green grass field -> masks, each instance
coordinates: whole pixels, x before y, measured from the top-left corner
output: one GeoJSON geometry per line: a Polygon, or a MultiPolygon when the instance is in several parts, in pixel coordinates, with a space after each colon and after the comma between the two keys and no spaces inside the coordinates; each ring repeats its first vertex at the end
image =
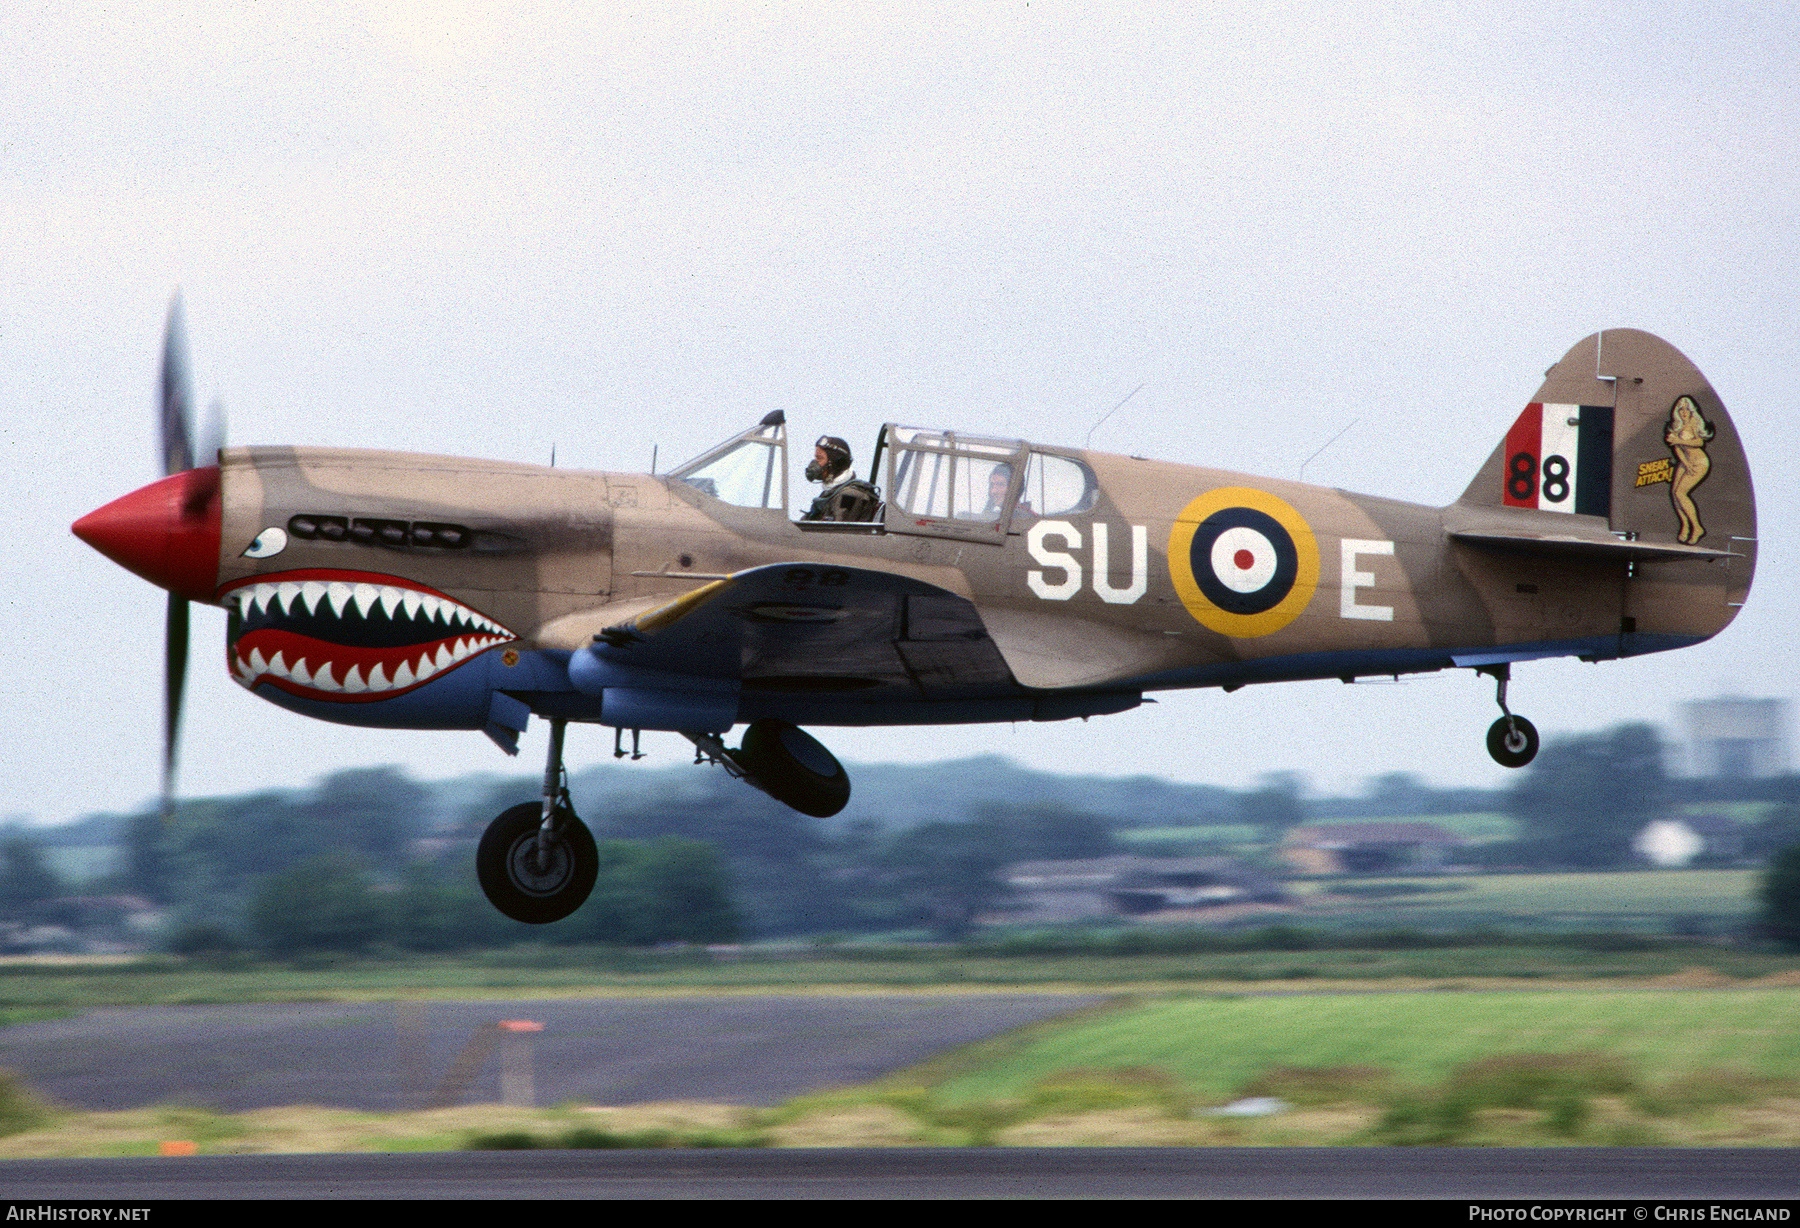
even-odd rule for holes
{"type": "Polygon", "coordinates": [[[1735,1069],[1773,1078],[1800,1079],[1800,988],[1740,990],[1423,993],[1191,997],[1138,1003],[1014,1035],[990,1047],[976,1046],[956,1056],[967,1067],[938,1084],[938,1095],[950,1103],[1022,1099],[1034,1084],[1060,1072],[1149,1067],[1165,1072],[1203,1103],[1224,1103],[1255,1078],[1276,1067],[1374,1066],[1389,1071],[1399,1083],[1423,1085],[1443,1079],[1460,1063],[1496,1055],[1523,1053],[1599,1053],[1615,1058],[1656,1084],[1711,1070],[1735,1069]]]}
{"type": "MultiPolygon", "coordinates": [[[[1240,846],[1247,851],[1259,847],[1264,836],[1260,829],[1246,824],[1221,823],[1217,824],[1128,828],[1118,830],[1116,834],[1125,843],[1190,844],[1200,845],[1221,844],[1240,846]]],[[[1517,823],[1500,812],[1470,812],[1454,814],[1407,815],[1375,820],[1318,820],[1322,823],[1360,821],[1434,824],[1463,839],[1479,843],[1517,838],[1517,823]]]]}
{"type": "MultiPolygon", "coordinates": [[[[1114,1146],[1567,1145],[1800,1146],[1800,987],[1467,990],[1311,992],[1291,986],[1252,994],[1212,993],[1123,997],[972,1045],[869,1084],[805,1095],[769,1111],[701,1103],[508,1109],[493,1105],[416,1113],[355,1114],[337,1110],[286,1107],[230,1116],[168,1105],[114,1114],[46,1109],[0,1076],[0,1121],[0,1155],[149,1155],[170,1139],[194,1142],[202,1152],[392,1151],[502,1145],[479,1137],[525,1135],[543,1145],[598,1131],[627,1140],[669,1137],[656,1145],[696,1145],[725,1137],[776,1146],[1110,1145],[1114,1146]],[[1218,1117],[1205,1111],[1248,1093],[1286,1096],[1289,1110],[1256,1118],[1218,1117]]],[[[421,971],[391,968],[348,978],[360,993],[390,992],[421,971]]],[[[629,992],[591,984],[563,992],[629,992]]]]}
{"type": "Polygon", "coordinates": [[[1723,979],[1750,980],[1800,972],[1800,956],[1725,948],[1704,943],[1652,944],[1641,950],[1495,943],[1491,945],[1384,949],[1220,951],[1190,954],[994,956],[928,949],[871,950],[862,956],[784,953],[733,958],[620,956],[613,951],[573,949],[492,953],[485,959],[358,959],[302,968],[272,963],[220,969],[162,959],[124,966],[0,965],[0,1025],[67,1011],[109,1006],[418,999],[517,999],[566,996],[733,992],[829,993],[903,991],[1100,992],[1290,982],[1303,987],[1362,983],[1443,981],[1470,988],[1510,980],[1566,983],[1660,979],[1700,967],[1723,979]]]}
{"type": "Polygon", "coordinates": [[[1328,820],[1333,821],[1360,821],[1434,824],[1466,840],[1481,842],[1516,839],[1519,833],[1517,823],[1507,815],[1493,811],[1449,814],[1432,814],[1385,816],[1378,819],[1362,820],[1328,820]]]}
{"type": "MultiPolygon", "coordinates": [[[[1392,877],[1345,880],[1361,891],[1386,884],[1415,885],[1428,889],[1418,895],[1396,895],[1368,905],[1359,900],[1332,908],[1337,924],[1349,926],[1413,926],[1437,929],[1488,927],[1535,933],[1617,930],[1644,933],[1717,933],[1741,926],[1753,916],[1759,872],[1750,870],[1648,870],[1631,872],[1392,877]]],[[[1298,891],[1330,893],[1329,881],[1295,884],[1298,891]]]]}
{"type": "Polygon", "coordinates": [[[1222,823],[1220,824],[1148,827],[1117,829],[1114,835],[1130,850],[1130,846],[1144,844],[1196,845],[1209,847],[1219,845],[1255,847],[1262,838],[1258,828],[1244,824],[1222,823]]]}

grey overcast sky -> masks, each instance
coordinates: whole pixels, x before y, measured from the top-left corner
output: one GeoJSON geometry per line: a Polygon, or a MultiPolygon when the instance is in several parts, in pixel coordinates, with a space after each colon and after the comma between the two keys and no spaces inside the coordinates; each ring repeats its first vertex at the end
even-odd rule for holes
{"type": "MultiPolygon", "coordinates": [[[[0,24],[0,462],[5,468],[2,616],[15,649],[0,696],[10,737],[0,809],[47,821],[139,805],[157,789],[162,596],[73,539],[70,521],[155,476],[152,401],[161,319],[174,289],[184,292],[199,394],[225,400],[233,442],[363,445],[638,471],[678,460],[782,407],[800,440],[829,429],[864,452],[887,419],[1079,445],[1108,408],[1143,388],[1094,432],[1093,447],[1278,475],[1306,479],[1435,504],[1454,499],[1557,357],[1597,327],[1640,326],[1665,337],[1697,362],[1733,410],[1756,473],[1764,545],[1756,592],[1733,628],[1700,649],[1618,664],[1521,666],[1512,698],[1548,734],[1672,716],[1679,702],[1725,692],[1791,697],[1796,684],[1794,337],[1800,248],[1800,9],[1774,1],[1214,3],[249,3],[118,0],[103,6],[14,4],[0,24]]],[[[1480,740],[1494,712],[1491,683],[1461,670],[1394,686],[1325,683],[1167,694],[1141,711],[1080,724],[822,732],[844,759],[928,761],[993,751],[1044,767],[1243,784],[1270,770],[1299,770],[1326,792],[1396,769],[1443,783],[1498,783],[1480,740]]],[[[542,725],[510,762],[479,734],[383,733],[308,722],[247,695],[224,674],[222,612],[198,610],[182,785],[193,795],[302,784],[339,767],[395,762],[422,776],[540,767],[542,725]]],[[[571,734],[572,768],[608,755],[605,730],[571,734]]],[[[656,763],[688,755],[676,735],[646,735],[656,763]]]]}

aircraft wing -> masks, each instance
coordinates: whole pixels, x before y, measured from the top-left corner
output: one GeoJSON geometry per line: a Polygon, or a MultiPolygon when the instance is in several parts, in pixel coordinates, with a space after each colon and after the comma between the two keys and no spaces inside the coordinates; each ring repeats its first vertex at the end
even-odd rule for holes
{"type": "Polygon", "coordinates": [[[979,613],[1013,675],[1025,686],[1048,689],[1103,686],[1124,683],[1181,663],[1181,646],[1173,638],[1047,611],[985,605],[979,613]]]}
{"type": "Polygon", "coordinates": [[[605,626],[593,637],[592,652],[609,663],[682,675],[738,680],[748,689],[821,693],[901,690],[913,697],[951,696],[1013,683],[1013,677],[972,603],[955,593],[912,577],[868,569],[806,563],[766,565],[730,575],[632,617],[605,626]]]}

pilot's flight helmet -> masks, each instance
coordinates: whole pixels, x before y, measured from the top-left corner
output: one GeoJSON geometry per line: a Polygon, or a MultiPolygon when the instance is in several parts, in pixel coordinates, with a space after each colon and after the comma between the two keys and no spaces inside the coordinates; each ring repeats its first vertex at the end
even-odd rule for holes
{"type": "Polygon", "coordinates": [[[823,435],[815,443],[815,447],[824,451],[828,462],[822,469],[816,459],[808,464],[804,475],[808,481],[827,481],[850,468],[853,459],[848,443],[839,437],[823,435]]]}

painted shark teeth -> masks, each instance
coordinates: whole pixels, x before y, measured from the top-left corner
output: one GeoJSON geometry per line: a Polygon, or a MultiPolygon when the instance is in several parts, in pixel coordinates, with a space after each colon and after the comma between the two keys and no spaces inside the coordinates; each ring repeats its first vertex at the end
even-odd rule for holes
{"type": "Polygon", "coordinates": [[[501,625],[454,600],[414,589],[363,582],[353,584],[340,581],[258,582],[235,590],[228,598],[245,617],[273,614],[287,617],[321,614],[320,603],[324,602],[328,616],[366,619],[377,616],[428,620],[448,627],[512,638],[501,625]]]}
{"type": "Polygon", "coordinates": [[[247,660],[241,656],[234,657],[234,677],[247,687],[264,677],[282,678],[318,691],[347,694],[376,694],[405,690],[448,670],[489,647],[509,641],[507,636],[469,635],[447,643],[407,651],[404,659],[394,664],[390,675],[382,662],[367,666],[353,665],[346,668],[327,659],[314,663],[303,656],[288,664],[282,651],[266,661],[260,650],[252,649],[247,660]]]}
{"type": "Polygon", "coordinates": [[[233,678],[249,688],[268,678],[284,680],[320,694],[368,699],[414,688],[487,649],[515,638],[506,628],[458,602],[438,594],[358,578],[353,580],[268,580],[244,586],[226,598],[244,620],[262,625],[243,632],[231,656],[233,678]],[[357,646],[354,627],[384,621],[396,630],[411,626],[418,643],[357,646]],[[345,642],[338,642],[328,626],[331,620],[344,623],[345,642]]]}

